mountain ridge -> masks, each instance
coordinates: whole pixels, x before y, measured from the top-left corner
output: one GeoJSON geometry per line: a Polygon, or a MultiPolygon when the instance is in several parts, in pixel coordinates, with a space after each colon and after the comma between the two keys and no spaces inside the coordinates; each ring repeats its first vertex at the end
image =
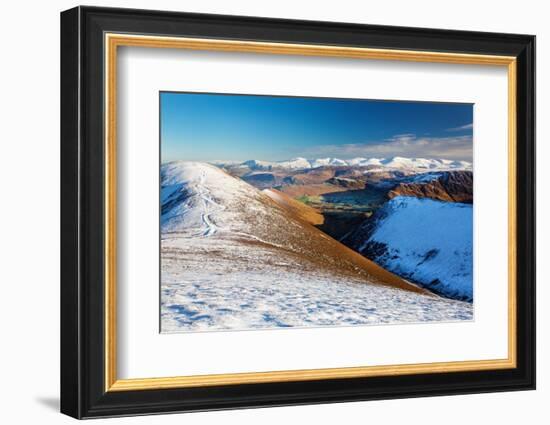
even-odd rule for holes
{"type": "Polygon", "coordinates": [[[315,227],[297,219],[295,213],[289,214],[284,202],[277,202],[271,197],[243,181],[233,177],[213,165],[183,161],[166,164],[161,168],[162,186],[161,204],[172,206],[164,209],[161,218],[161,230],[164,236],[173,233],[190,233],[189,236],[206,237],[215,235],[247,243],[263,244],[300,256],[319,267],[336,272],[362,277],[371,283],[387,285],[416,292],[424,292],[416,286],[405,281],[335,240],[331,238],[315,227]]]}

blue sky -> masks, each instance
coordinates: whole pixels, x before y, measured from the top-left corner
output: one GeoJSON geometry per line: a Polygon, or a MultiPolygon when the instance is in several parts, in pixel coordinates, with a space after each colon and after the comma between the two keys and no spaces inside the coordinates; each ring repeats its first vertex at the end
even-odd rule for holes
{"type": "Polygon", "coordinates": [[[314,158],[329,157],[348,159],[355,157],[388,157],[397,156],[472,160],[473,105],[469,104],[316,98],[162,92],[160,96],[161,108],[161,154],[163,162],[174,160],[197,160],[201,161],[258,159],[274,161],[298,157],[314,158]]]}

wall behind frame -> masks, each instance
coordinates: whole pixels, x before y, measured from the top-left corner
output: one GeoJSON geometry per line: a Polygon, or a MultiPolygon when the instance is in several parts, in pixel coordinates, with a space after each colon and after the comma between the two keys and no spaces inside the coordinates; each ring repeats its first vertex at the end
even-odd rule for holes
{"type": "MultiPolygon", "coordinates": [[[[1,391],[5,400],[0,416],[3,422],[17,424],[36,420],[43,424],[75,423],[73,419],[58,414],[59,350],[59,41],[59,12],[79,4],[73,1],[56,0],[48,2],[11,2],[4,6],[3,21],[0,27],[3,43],[3,64],[0,81],[2,116],[0,154],[3,207],[0,211],[2,306],[0,310],[0,324],[4,349],[0,355],[1,391]]],[[[89,2],[99,6],[146,8],[243,15],[487,31],[537,34],[538,117],[550,116],[550,100],[546,94],[550,92],[550,30],[546,22],[543,3],[530,0],[520,2],[464,0],[447,4],[433,0],[380,2],[360,2],[349,0],[326,2],[283,0],[264,2],[249,0],[213,0],[103,1],[89,2]]],[[[525,392],[445,397],[283,408],[113,419],[109,423],[140,424],[178,424],[185,420],[190,424],[258,424],[303,423],[332,424],[344,421],[355,422],[423,424],[464,424],[483,421],[502,424],[541,423],[548,414],[543,404],[550,396],[550,367],[544,360],[550,358],[550,333],[546,327],[550,320],[550,309],[541,304],[550,298],[550,289],[543,284],[548,271],[542,259],[538,265],[539,286],[538,291],[538,388],[537,392],[525,392]]],[[[543,188],[550,184],[550,179],[542,161],[550,155],[550,126],[541,118],[538,135],[538,187],[543,188]]],[[[550,224],[545,219],[538,222],[538,259],[550,258],[550,249],[544,240],[550,237],[550,224]]],[[[538,217],[550,215],[550,202],[541,189],[538,198],[538,217]]]]}

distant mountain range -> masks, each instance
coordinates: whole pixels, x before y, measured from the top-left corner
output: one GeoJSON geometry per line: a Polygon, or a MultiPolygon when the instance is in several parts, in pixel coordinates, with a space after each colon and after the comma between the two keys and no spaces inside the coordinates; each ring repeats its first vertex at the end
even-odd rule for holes
{"type": "Polygon", "coordinates": [[[267,171],[279,169],[294,170],[319,168],[322,167],[365,167],[371,170],[382,169],[396,169],[400,170],[429,171],[468,170],[472,170],[472,163],[464,161],[441,159],[409,158],[396,156],[389,158],[370,158],[358,157],[351,159],[328,158],[308,159],[301,157],[294,158],[289,160],[280,161],[248,160],[243,162],[225,161],[211,161],[214,165],[231,168],[247,168],[251,170],[258,170],[267,171]]]}

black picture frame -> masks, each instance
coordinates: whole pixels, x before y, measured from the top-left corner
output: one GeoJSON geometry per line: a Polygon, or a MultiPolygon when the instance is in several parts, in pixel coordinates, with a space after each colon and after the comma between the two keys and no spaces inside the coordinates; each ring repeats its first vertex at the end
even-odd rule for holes
{"type": "Polygon", "coordinates": [[[535,389],[535,37],[530,35],[504,34],[260,18],[90,7],[77,7],[61,13],[61,412],[76,418],[81,418],[321,403],[535,389]],[[286,382],[114,392],[105,392],[104,291],[104,155],[104,36],[106,32],[130,33],[305,44],[513,56],[517,59],[517,367],[512,369],[286,382]]]}

